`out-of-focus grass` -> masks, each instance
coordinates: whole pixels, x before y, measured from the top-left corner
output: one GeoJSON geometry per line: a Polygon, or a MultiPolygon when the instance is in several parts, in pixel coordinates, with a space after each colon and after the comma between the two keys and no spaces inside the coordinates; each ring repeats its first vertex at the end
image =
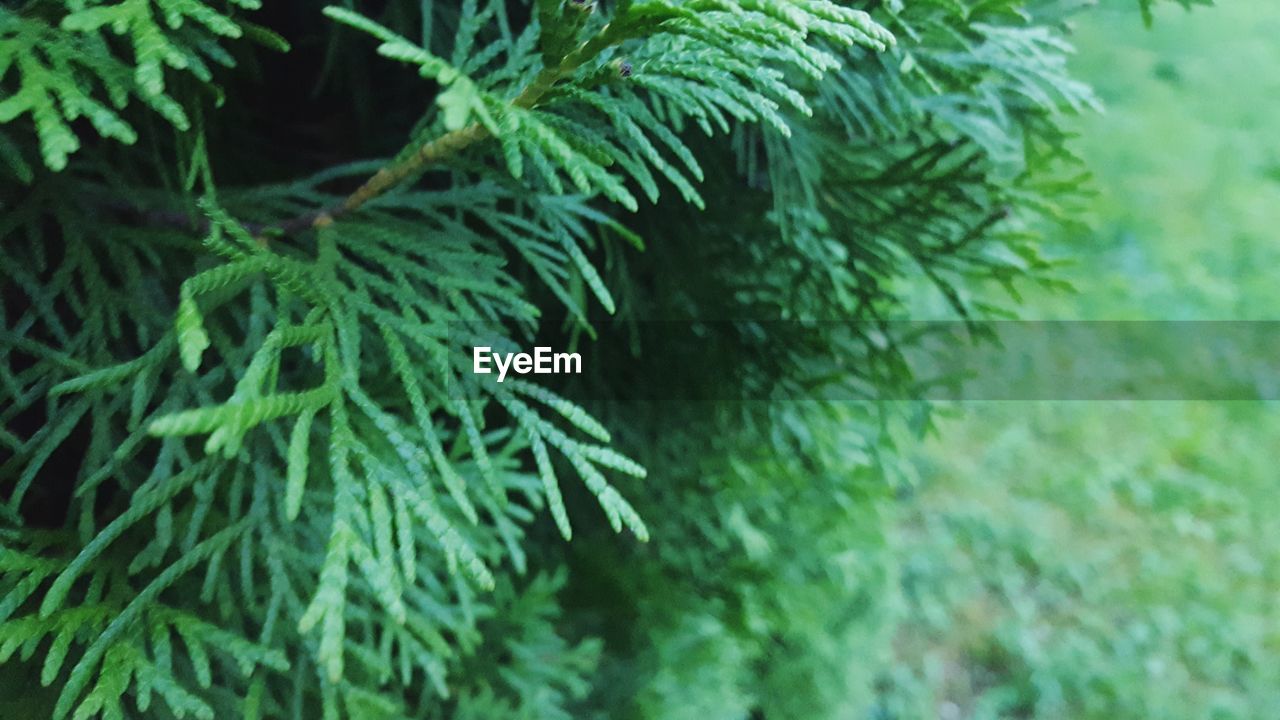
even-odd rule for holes
{"type": "Polygon", "coordinates": [[[1061,238],[1057,252],[1075,261],[1065,274],[1081,292],[1073,297],[1036,296],[1024,309],[1040,317],[1105,319],[1280,319],[1280,78],[1280,4],[1271,0],[1228,0],[1217,7],[1186,12],[1174,6],[1163,8],[1153,29],[1145,31],[1125,2],[1110,3],[1078,17],[1074,41],[1079,51],[1073,64],[1076,74],[1093,84],[1107,111],[1081,118],[1076,148],[1094,173],[1097,196],[1089,207],[1094,233],[1061,238]]]}
{"type": "MultiPolygon", "coordinates": [[[[898,642],[899,664],[884,686],[884,716],[898,718],[1227,719],[1280,718],[1280,462],[1280,408],[1269,404],[1186,402],[1024,403],[969,404],[943,426],[922,455],[920,493],[902,537],[905,629],[898,642]]],[[[1078,149],[1095,172],[1098,197],[1090,202],[1094,234],[1057,238],[1057,253],[1077,259],[1066,274],[1081,292],[1074,296],[1031,295],[1024,309],[1032,317],[1086,319],[1280,319],[1280,2],[1231,0],[1211,10],[1161,12],[1154,29],[1146,32],[1134,12],[1102,9],[1078,20],[1076,72],[1094,84],[1109,110],[1081,121],[1078,149]]]]}
{"type": "Polygon", "coordinates": [[[900,539],[906,621],[898,646],[902,663],[894,680],[899,718],[1205,719],[1259,720],[1277,716],[1280,698],[1280,525],[1276,521],[1276,472],[1272,449],[1280,446],[1280,423],[1265,409],[1209,403],[1021,403],[968,408],[962,420],[948,423],[922,463],[923,489],[914,520],[900,539]]]}

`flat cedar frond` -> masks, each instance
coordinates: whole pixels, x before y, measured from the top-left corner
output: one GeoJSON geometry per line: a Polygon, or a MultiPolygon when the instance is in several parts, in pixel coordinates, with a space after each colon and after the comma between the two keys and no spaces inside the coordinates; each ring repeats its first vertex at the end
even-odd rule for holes
{"type": "MultiPolygon", "coordinates": [[[[191,128],[189,111],[166,90],[165,69],[180,70],[207,84],[214,81],[214,72],[210,64],[233,67],[234,59],[219,43],[242,39],[247,29],[258,39],[284,49],[288,47],[278,36],[236,19],[233,8],[218,9],[197,1],[169,0],[127,0],[123,2],[67,3],[67,12],[54,19],[43,12],[27,14],[11,9],[0,9],[0,81],[16,75],[16,91],[0,101],[0,124],[29,114],[39,137],[41,154],[47,167],[60,171],[81,144],[68,123],[85,116],[100,135],[131,145],[138,139],[136,129],[118,114],[132,100],[141,101],[182,131],[191,128]],[[119,52],[112,36],[126,37],[132,55],[119,52]]],[[[10,158],[9,168],[29,181],[31,176],[20,156],[10,158]]],[[[241,11],[259,8],[258,0],[237,0],[228,4],[241,11]]]]}

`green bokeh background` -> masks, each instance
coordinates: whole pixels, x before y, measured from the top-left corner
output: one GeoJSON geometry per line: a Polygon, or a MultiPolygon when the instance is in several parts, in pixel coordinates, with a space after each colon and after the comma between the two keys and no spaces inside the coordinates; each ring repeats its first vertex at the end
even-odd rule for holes
{"type": "MultiPolygon", "coordinates": [[[[895,544],[903,559],[903,629],[894,647],[899,662],[884,685],[884,714],[904,718],[1126,718],[1259,720],[1280,717],[1280,469],[1280,409],[1274,403],[1183,402],[973,402],[952,409],[917,457],[918,493],[895,544]]],[[[1107,111],[1080,119],[1076,147],[1095,175],[1096,196],[1086,202],[1088,230],[1060,233],[1051,244],[1056,255],[1073,260],[1062,272],[1078,293],[1030,292],[1019,311],[1030,318],[1134,320],[1280,319],[1280,3],[1264,0],[1228,0],[1213,8],[1161,8],[1150,31],[1124,2],[1076,18],[1074,70],[1097,89],[1107,111]]]]}

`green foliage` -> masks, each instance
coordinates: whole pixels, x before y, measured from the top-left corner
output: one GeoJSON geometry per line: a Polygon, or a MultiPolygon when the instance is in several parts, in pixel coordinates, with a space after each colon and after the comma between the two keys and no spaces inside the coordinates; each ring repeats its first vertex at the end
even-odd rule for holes
{"type": "MultiPolygon", "coordinates": [[[[81,144],[69,123],[84,116],[99,135],[131,145],[138,139],[136,129],[119,114],[133,98],[143,102],[182,132],[191,128],[190,114],[166,87],[166,68],[185,72],[205,85],[214,80],[210,63],[234,68],[233,56],[218,43],[254,33],[262,40],[283,48],[288,47],[272,34],[195,0],[130,0],[113,4],[99,1],[67,3],[65,8],[33,4],[30,12],[0,7],[0,81],[9,90],[0,102],[0,125],[29,114],[38,136],[41,156],[50,170],[62,170],[81,144]],[[122,54],[111,36],[127,37],[132,57],[122,54]]],[[[5,152],[8,168],[24,182],[31,182],[32,171],[21,153],[5,152]]],[[[236,0],[233,4],[247,10],[259,7],[258,0],[236,0]]],[[[5,137],[0,144],[12,147],[14,141],[5,137]]]]}
{"type": "MultiPolygon", "coordinates": [[[[1149,26],[1153,23],[1154,19],[1153,9],[1160,0],[1139,0],[1139,4],[1144,22],[1149,26]]],[[[1176,0],[1184,9],[1191,9],[1194,5],[1209,6],[1214,4],[1213,0],[1176,0]]]]}
{"type": "MultiPolygon", "coordinates": [[[[973,404],[939,426],[939,437],[920,452],[921,480],[905,521],[901,544],[907,620],[899,630],[897,660],[883,679],[882,714],[898,718],[965,717],[1175,718],[1265,718],[1277,704],[1277,544],[1269,441],[1279,431],[1274,403],[1149,402],[973,404]]],[[[1098,194],[1085,205],[1097,230],[1083,242],[1077,235],[1050,239],[1077,259],[1064,273],[1081,292],[1076,298],[1036,297],[1027,306],[1052,317],[1158,320],[1170,318],[1257,320],[1274,308],[1272,229],[1280,217],[1279,190],[1265,166],[1243,159],[1275,155],[1274,102],[1240,92],[1249,68],[1280,61],[1280,50],[1270,40],[1280,26],[1280,7],[1242,3],[1203,15],[1170,14],[1136,42],[1129,39],[1136,15],[1131,9],[1089,17],[1078,25],[1078,73],[1095,83],[1109,114],[1080,120],[1080,153],[1096,171],[1098,194]],[[1150,152],[1142,142],[1154,136],[1178,139],[1179,153],[1150,152]],[[1206,59],[1196,49],[1229,42],[1236,50],[1206,59]]]]}
{"type": "Polygon", "coordinates": [[[1275,430],[1275,410],[1259,406],[1174,402],[1099,406],[1087,404],[1045,403],[971,409],[965,421],[942,424],[945,441],[932,447],[923,472],[936,480],[925,487],[903,543],[909,624],[899,634],[900,663],[884,684],[888,717],[932,717],[946,704],[960,717],[1191,718],[1255,718],[1277,703],[1275,658],[1280,637],[1274,629],[1275,530],[1259,500],[1268,494],[1263,461],[1238,444],[1246,428],[1269,435],[1275,430]]]}
{"type": "Polygon", "coordinates": [[[902,470],[895,447],[927,423],[927,413],[876,402],[614,404],[599,399],[740,381],[748,397],[832,389],[870,400],[908,391],[914,382],[894,360],[901,338],[867,329],[904,311],[900,285],[923,275],[963,318],[992,311],[971,294],[989,280],[1016,293],[1020,278],[1053,285],[1052,266],[1036,249],[1041,225],[1066,219],[1082,175],[1060,129],[1065,115],[1094,105],[1090,91],[1069,77],[1054,8],[1029,2],[875,3],[786,0],[390,2],[375,16],[344,7],[255,15],[290,36],[316,85],[298,94],[297,65],[238,40],[275,36],[240,17],[252,3],[42,1],[4,12],[0,146],[23,198],[0,217],[2,305],[0,640],[5,688],[33,679],[57,692],[31,701],[52,717],[678,717],[835,717],[873,701],[871,658],[887,655],[893,622],[890,514],[902,470]],[[471,373],[469,347],[514,350],[545,339],[582,348],[599,369],[636,350],[651,374],[625,378],[594,371],[564,392],[526,381],[493,382],[471,373]],[[646,346],[634,340],[647,321],[745,319],[778,350],[771,362],[705,353],[691,337],[646,346]],[[96,132],[134,147],[85,142],[84,116],[96,132]],[[175,126],[162,131],[134,98],[175,126]]]}

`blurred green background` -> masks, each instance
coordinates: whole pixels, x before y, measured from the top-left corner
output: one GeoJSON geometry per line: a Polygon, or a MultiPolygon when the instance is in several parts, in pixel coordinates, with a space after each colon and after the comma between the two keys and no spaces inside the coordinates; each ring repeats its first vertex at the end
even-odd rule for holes
{"type": "MultiPolygon", "coordinates": [[[[895,718],[1280,719],[1280,462],[1280,409],[1273,404],[1190,402],[974,402],[950,409],[918,457],[918,500],[895,542],[903,564],[902,631],[895,642],[896,668],[881,684],[882,716],[895,718]]],[[[1078,294],[1031,294],[1019,308],[1024,317],[1066,319],[1280,319],[1280,4],[1272,0],[1228,0],[1213,8],[1163,8],[1149,31],[1126,2],[1079,15],[1075,23],[1076,73],[1096,87],[1107,112],[1079,119],[1076,147],[1094,173],[1097,196],[1088,201],[1089,232],[1062,233],[1052,243],[1056,254],[1075,259],[1063,272],[1078,294]]]]}

